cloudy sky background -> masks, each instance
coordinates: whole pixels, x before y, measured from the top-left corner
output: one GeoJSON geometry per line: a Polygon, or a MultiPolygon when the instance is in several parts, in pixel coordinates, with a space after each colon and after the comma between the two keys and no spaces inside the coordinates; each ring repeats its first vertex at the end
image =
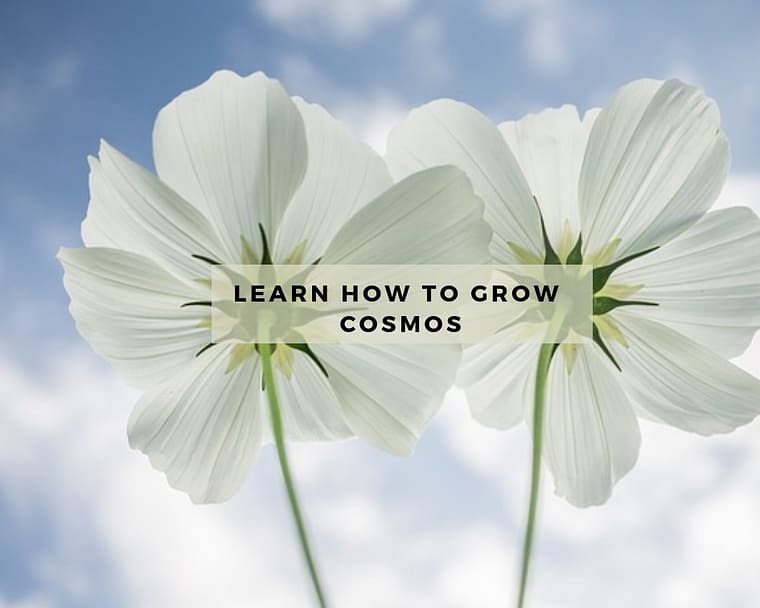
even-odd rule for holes
{"type": "MultiPolygon", "coordinates": [[[[96,153],[101,136],[139,162],[151,167],[150,133],[156,112],[176,94],[205,80],[214,69],[226,67],[245,73],[261,69],[283,81],[290,92],[323,104],[381,151],[388,128],[414,106],[441,95],[466,100],[500,121],[568,101],[584,109],[602,103],[618,85],[635,78],[675,76],[701,84],[719,103],[733,152],[733,170],[720,204],[760,206],[760,5],[754,2],[642,2],[619,4],[574,0],[446,0],[434,3],[411,0],[263,0],[255,2],[32,2],[4,0],[0,4],[0,282],[6,310],[0,317],[0,608],[309,606],[311,601],[272,450],[267,448],[240,495],[223,506],[194,507],[126,444],[126,419],[136,396],[77,338],[54,255],[60,244],[77,245],[88,198],[86,154],[96,153]]],[[[294,466],[332,602],[336,607],[488,608],[512,604],[526,499],[529,441],[524,427],[504,434],[483,429],[471,421],[461,395],[453,391],[412,459],[395,459],[356,442],[292,447],[294,466]]],[[[551,482],[545,484],[531,606],[566,608],[595,606],[685,608],[758,606],[760,585],[760,422],[727,436],[705,439],[644,423],[641,460],[604,507],[578,511],[551,495],[551,482]]],[[[739,363],[760,376],[760,339],[739,363]]]]}

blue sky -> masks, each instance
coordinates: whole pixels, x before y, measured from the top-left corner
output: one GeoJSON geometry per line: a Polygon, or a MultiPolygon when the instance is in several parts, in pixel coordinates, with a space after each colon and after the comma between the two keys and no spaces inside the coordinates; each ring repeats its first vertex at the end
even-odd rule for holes
{"type": "MultiPolygon", "coordinates": [[[[271,453],[267,450],[241,495],[221,508],[194,508],[126,445],[124,423],[134,397],[75,334],[54,253],[61,244],[77,245],[88,198],[86,158],[103,138],[150,168],[152,122],[160,107],[219,68],[265,72],[282,80],[290,92],[323,104],[381,150],[385,131],[411,107],[440,96],[467,100],[499,121],[560,103],[599,106],[618,85],[635,78],[675,76],[698,83],[719,102],[733,153],[732,173],[722,202],[760,206],[760,6],[755,2],[659,2],[611,3],[569,0],[487,0],[427,2],[411,0],[265,0],[246,2],[29,2],[5,0],[0,5],[0,273],[6,305],[0,333],[0,608],[250,605],[303,606],[308,598],[271,453]]],[[[413,459],[401,462],[355,443],[297,447],[296,461],[330,587],[340,606],[493,606],[513,592],[516,550],[524,503],[528,445],[524,430],[501,434],[474,428],[457,393],[452,395],[413,459]]],[[[578,512],[546,493],[535,606],[716,606],[750,606],[760,590],[751,564],[760,563],[759,429],[752,425],[731,436],[706,440],[647,425],[640,463],[604,508],[578,512]]],[[[746,368],[760,372],[760,344],[741,359],[746,368]]]]}

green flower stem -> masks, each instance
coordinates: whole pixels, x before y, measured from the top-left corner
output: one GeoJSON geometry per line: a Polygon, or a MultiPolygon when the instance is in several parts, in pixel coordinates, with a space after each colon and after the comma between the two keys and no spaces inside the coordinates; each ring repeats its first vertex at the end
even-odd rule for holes
{"type": "Polygon", "coordinates": [[[543,344],[540,349],[536,373],[533,421],[533,439],[531,485],[527,524],[524,539],[520,583],[517,607],[523,608],[526,590],[533,544],[537,509],[540,487],[540,482],[544,411],[545,401],[546,383],[550,364],[555,347],[553,344],[543,344]]]}
{"type": "Polygon", "coordinates": [[[306,562],[314,589],[320,608],[326,608],[327,604],[308,539],[304,520],[302,515],[288,461],[283,432],[282,421],[271,359],[271,344],[261,342],[258,346],[262,364],[262,370],[265,387],[270,407],[271,424],[281,470],[304,558],[306,562]]]}

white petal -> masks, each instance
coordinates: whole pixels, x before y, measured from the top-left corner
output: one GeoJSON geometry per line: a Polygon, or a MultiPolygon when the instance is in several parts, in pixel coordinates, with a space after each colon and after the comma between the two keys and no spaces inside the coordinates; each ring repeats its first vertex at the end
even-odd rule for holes
{"type": "Polygon", "coordinates": [[[65,268],[64,285],[71,299],[70,310],[80,333],[100,355],[108,359],[129,383],[144,389],[178,373],[194,360],[195,354],[210,341],[210,330],[197,327],[203,311],[200,307],[181,308],[182,303],[209,297],[176,278],[149,260],[136,254],[105,248],[62,248],[57,256],[65,268]]]}
{"type": "Polygon", "coordinates": [[[305,242],[304,262],[309,263],[322,256],[327,246],[341,226],[357,211],[393,184],[392,180],[384,161],[372,148],[356,139],[345,125],[335,119],[321,106],[306,103],[300,98],[293,99],[304,119],[309,152],[309,162],[305,177],[284,215],[274,248],[274,259],[278,261],[285,260],[301,242],[305,242]]]}
{"type": "Polygon", "coordinates": [[[144,394],[130,416],[128,431],[130,446],[146,454],[155,468],[165,473],[170,485],[189,494],[195,504],[226,501],[240,488],[256,458],[261,444],[260,377],[257,358],[249,358],[230,374],[225,372],[229,359],[229,348],[218,345],[205,352],[178,376],[162,386],[144,394]]]}
{"type": "Polygon", "coordinates": [[[531,191],[536,197],[541,208],[548,236],[556,248],[563,228],[563,223],[567,220],[575,238],[581,229],[578,208],[578,188],[580,172],[589,134],[599,110],[592,110],[586,113],[582,122],[574,105],[566,105],[559,108],[548,109],[536,114],[529,114],[517,121],[505,122],[499,125],[499,129],[509,145],[527,181],[531,191]]]}
{"type": "Polygon", "coordinates": [[[280,84],[261,73],[242,78],[232,72],[219,71],[203,84],[182,94],[161,110],[157,118],[153,135],[154,156],[159,177],[185,198],[207,214],[229,244],[239,253],[241,234],[261,254],[258,223],[263,225],[270,239],[275,235],[285,209],[303,179],[307,161],[306,139],[301,115],[280,84]]]}
{"type": "MultiPolygon", "coordinates": [[[[285,437],[290,440],[303,441],[320,441],[341,439],[351,436],[351,431],[343,420],[341,409],[333,390],[323,372],[304,354],[296,351],[294,354],[292,376],[288,378],[278,370],[275,374],[285,437]]],[[[266,410],[264,429],[264,442],[272,442],[271,425],[269,421],[268,408],[266,410]]]]}
{"type": "Polygon", "coordinates": [[[695,225],[656,251],[624,265],[610,281],[626,285],[645,285],[634,295],[635,299],[656,302],[658,306],[637,307],[635,312],[639,316],[659,321],[726,357],[735,357],[745,351],[760,323],[760,220],[751,209],[737,207],[708,213],[695,225]]]}
{"type": "Polygon", "coordinates": [[[600,113],[592,128],[580,179],[579,201],[586,256],[592,255],[617,237],[622,240],[615,254],[620,257],[663,244],[696,222],[715,201],[725,180],[729,162],[728,143],[720,128],[720,118],[716,104],[698,89],[675,80],[664,81],[639,80],[622,87],[600,113]]]}
{"type": "Polygon", "coordinates": [[[579,347],[572,373],[568,374],[562,350],[558,349],[551,364],[547,386],[543,441],[543,454],[554,477],[556,493],[578,507],[601,504],[609,498],[613,487],[633,466],[637,460],[640,441],[638,422],[620,383],[621,376],[595,347],[579,347]]]}
{"type": "Polygon", "coordinates": [[[535,372],[540,345],[530,341],[522,342],[497,342],[472,345],[464,348],[462,364],[457,375],[457,385],[466,390],[467,400],[473,416],[477,421],[486,426],[501,429],[508,429],[522,421],[526,411],[533,404],[535,372]]]}
{"type": "Polygon", "coordinates": [[[685,430],[705,435],[730,431],[753,420],[760,411],[760,381],[708,349],[662,324],[637,317],[635,311],[620,311],[614,314],[630,346],[626,349],[612,342],[611,348],[623,371],[623,377],[629,394],[638,405],[658,420],[685,430]]]}
{"type": "Polygon", "coordinates": [[[100,148],[99,159],[90,158],[90,202],[86,219],[82,225],[82,237],[85,245],[117,248],[146,256],[179,277],[188,280],[208,275],[208,264],[192,257],[193,253],[223,262],[231,255],[218,238],[214,228],[200,212],[154,176],[103,141],[100,148]]]}
{"type": "Polygon", "coordinates": [[[328,247],[322,260],[323,264],[451,264],[486,263],[489,258],[487,250],[491,231],[482,218],[483,204],[473,193],[468,177],[457,168],[449,166],[424,170],[414,174],[398,183],[360,210],[342,227],[328,247]]]}
{"type": "Polygon", "coordinates": [[[314,345],[313,350],[327,369],[330,383],[339,401],[345,421],[355,434],[375,446],[398,455],[410,454],[425,427],[440,406],[445,392],[451,385],[460,357],[460,348],[452,345],[385,345],[342,345],[336,346],[314,345]]]}
{"type": "Polygon", "coordinates": [[[541,255],[544,249],[538,212],[527,183],[512,153],[495,125],[478,111],[467,104],[444,99],[435,101],[412,111],[408,118],[393,129],[389,135],[386,158],[394,178],[398,179],[423,168],[448,164],[452,164],[464,170],[472,182],[475,193],[485,202],[485,217],[494,230],[493,253],[499,263],[515,263],[515,256],[509,245],[510,241],[541,255]]]}

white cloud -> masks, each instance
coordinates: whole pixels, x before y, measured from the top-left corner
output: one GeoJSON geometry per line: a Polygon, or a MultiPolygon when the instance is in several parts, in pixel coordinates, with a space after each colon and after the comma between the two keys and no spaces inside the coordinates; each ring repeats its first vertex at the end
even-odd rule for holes
{"type": "Polygon", "coordinates": [[[77,604],[86,605],[94,590],[105,587],[102,581],[93,579],[88,563],[91,559],[102,560],[112,571],[112,587],[130,601],[126,604],[160,608],[177,605],[205,607],[210,605],[247,606],[253,597],[266,597],[272,607],[297,605],[305,593],[302,585],[287,583],[283,577],[299,575],[282,557],[285,544],[268,520],[272,513],[248,513],[242,520],[234,502],[219,508],[195,508],[184,495],[170,489],[161,475],[152,470],[144,458],[127,447],[125,429],[127,413],[136,396],[80,347],[64,352],[51,370],[30,378],[9,360],[0,358],[0,394],[4,405],[0,416],[0,482],[17,518],[46,517],[45,526],[54,529],[51,545],[33,559],[18,546],[19,558],[35,562],[42,593],[78,598],[77,604]]]}
{"type": "Polygon", "coordinates": [[[522,31],[522,45],[523,53],[532,66],[548,76],[564,72],[574,65],[581,54],[587,51],[605,30],[601,16],[593,13],[573,0],[481,0],[486,16],[518,24],[522,31]]]}
{"type": "Polygon", "coordinates": [[[317,32],[326,32],[343,41],[355,41],[364,38],[376,27],[384,22],[397,18],[405,14],[411,6],[413,0],[254,0],[252,6],[272,22],[296,34],[307,37],[312,36],[317,32]]]}
{"type": "Polygon", "coordinates": [[[757,377],[760,378],[760,333],[756,333],[750,345],[744,353],[733,360],[735,364],[757,377]]]}
{"type": "Polygon", "coordinates": [[[335,108],[335,116],[344,121],[352,127],[359,138],[369,144],[380,154],[385,154],[387,136],[392,127],[403,119],[409,110],[396,98],[390,95],[382,93],[377,96],[367,100],[350,97],[338,102],[335,108]]]}
{"type": "Polygon", "coordinates": [[[395,531],[383,542],[377,543],[332,562],[330,572],[339,573],[344,583],[335,595],[336,605],[381,608],[389,606],[413,606],[417,608],[489,608],[510,599],[514,585],[515,553],[505,541],[502,529],[493,525],[474,522],[459,522],[431,533],[415,531],[404,534],[395,531]]]}
{"type": "Polygon", "coordinates": [[[319,518],[322,532],[347,543],[370,546],[374,543],[380,542],[391,533],[386,527],[387,523],[379,506],[367,497],[359,494],[348,495],[336,496],[333,500],[321,504],[320,510],[314,514],[319,518]]]}
{"type": "Polygon", "coordinates": [[[509,603],[516,587],[516,551],[508,549],[503,535],[498,528],[486,526],[479,527],[474,526],[458,539],[458,546],[447,539],[437,549],[442,552],[457,551],[470,557],[465,560],[454,560],[439,573],[439,583],[447,604],[453,607],[466,606],[470,608],[489,608],[509,603]]]}
{"type": "Polygon", "coordinates": [[[40,113],[46,110],[51,96],[70,90],[78,83],[83,66],[80,56],[70,52],[63,52],[50,58],[40,64],[32,66],[23,66],[23,69],[10,69],[0,72],[0,130],[26,126],[40,113]]]}
{"type": "Polygon", "coordinates": [[[568,34],[563,28],[563,24],[560,17],[551,11],[540,11],[535,13],[525,35],[524,46],[526,52],[535,66],[548,73],[560,72],[570,66],[573,60],[571,42],[568,38],[568,34]]]}
{"type": "MultiPolygon", "coordinates": [[[[66,598],[81,606],[99,605],[98,590],[108,589],[127,605],[150,608],[264,605],[272,608],[309,605],[311,597],[271,449],[265,449],[249,483],[237,497],[224,505],[193,506],[186,496],[169,488],[162,475],[152,470],[144,456],[128,450],[125,433],[126,417],[136,395],[84,349],[78,347],[58,352],[51,366],[27,373],[6,356],[0,358],[0,489],[11,508],[8,524],[50,531],[42,546],[11,546],[19,561],[32,567],[38,585],[25,600],[1,608],[46,608],[66,598]]],[[[358,442],[291,446],[296,475],[328,591],[338,605],[379,608],[391,605],[413,605],[420,608],[459,608],[462,598],[471,597],[469,607],[490,606],[507,593],[514,556],[498,528],[489,523],[462,519],[438,526],[435,503],[412,504],[401,494],[382,489],[394,480],[388,473],[408,466],[358,442]]]]}
{"type": "Polygon", "coordinates": [[[685,514],[687,534],[683,561],[678,564],[673,577],[661,592],[662,604],[675,608],[711,608],[715,606],[741,606],[750,605],[746,599],[760,597],[760,579],[757,575],[760,552],[758,541],[760,537],[760,520],[758,516],[758,506],[760,499],[760,486],[755,468],[744,465],[736,476],[738,480],[732,483],[720,493],[705,500],[689,513],[685,514]]]}
{"type": "MultiPolygon", "coordinates": [[[[509,440],[505,442],[505,432],[487,428],[478,424],[471,416],[466,401],[465,394],[462,390],[454,388],[447,394],[445,402],[438,416],[447,433],[447,438],[458,457],[476,473],[489,477],[502,477],[507,463],[522,459],[529,450],[529,435],[523,426],[508,431],[509,440]]],[[[520,483],[521,473],[512,466],[508,481],[520,483]]],[[[512,490],[521,491],[522,489],[515,486],[512,490]]]]}
{"type": "Polygon", "coordinates": [[[310,101],[323,104],[332,115],[348,124],[359,138],[375,148],[380,154],[384,154],[387,135],[391,128],[396,124],[408,113],[409,109],[396,95],[384,90],[379,90],[361,93],[342,88],[323,75],[308,59],[300,56],[288,56],[282,60],[280,70],[282,80],[291,94],[302,96],[310,101]]]}
{"type": "Polygon", "coordinates": [[[734,206],[747,206],[753,208],[756,212],[760,214],[760,174],[755,174],[747,173],[745,174],[733,174],[729,176],[716,204],[716,208],[722,208],[734,206]]]}
{"type": "Polygon", "coordinates": [[[280,61],[279,70],[280,76],[289,92],[293,95],[299,95],[310,101],[319,100],[323,103],[336,97],[344,96],[346,92],[342,91],[333,83],[308,59],[301,55],[286,55],[280,61]]]}
{"type": "Polygon", "coordinates": [[[688,83],[698,83],[704,81],[698,69],[694,65],[687,61],[683,60],[674,60],[666,71],[665,76],[668,78],[675,78],[688,83]]]}
{"type": "MultiPolygon", "coordinates": [[[[642,420],[642,448],[635,469],[618,484],[609,502],[600,507],[579,510],[553,495],[553,480],[544,468],[538,538],[533,574],[532,605],[571,607],[609,605],[631,608],[644,605],[692,608],[751,605],[760,592],[754,570],[760,559],[757,507],[760,502],[758,466],[760,459],[760,420],[729,434],[706,438],[642,420]]],[[[463,393],[453,390],[438,418],[453,453],[486,485],[499,486],[505,507],[506,543],[517,549],[521,544],[527,498],[530,443],[526,425],[502,433],[479,426],[469,415],[463,393]]],[[[760,336],[737,364],[760,374],[760,336]]]]}
{"type": "Polygon", "coordinates": [[[130,605],[157,608],[172,606],[204,607],[211,606],[243,607],[255,603],[284,607],[302,604],[307,591],[301,583],[300,558],[291,550],[292,536],[267,521],[272,515],[270,511],[241,513],[230,507],[192,507],[184,496],[170,490],[163,479],[145,469],[149,465],[143,461],[137,466],[113,467],[113,472],[118,473],[119,483],[110,484],[99,493],[94,515],[108,543],[108,549],[119,573],[119,582],[130,605]]]}
{"type": "Polygon", "coordinates": [[[409,36],[409,50],[407,55],[414,64],[414,70],[416,78],[432,82],[439,82],[446,81],[451,75],[451,70],[448,59],[445,41],[446,35],[444,22],[430,13],[416,20],[411,26],[409,36]]]}
{"type": "Polygon", "coordinates": [[[44,87],[50,90],[63,90],[71,88],[76,85],[80,77],[82,66],[81,58],[73,53],[65,53],[60,55],[53,57],[45,67],[44,74],[44,87]]]}
{"type": "Polygon", "coordinates": [[[12,601],[3,599],[2,595],[0,595],[0,608],[49,608],[52,604],[44,598],[36,597],[27,598],[12,601]]]}

